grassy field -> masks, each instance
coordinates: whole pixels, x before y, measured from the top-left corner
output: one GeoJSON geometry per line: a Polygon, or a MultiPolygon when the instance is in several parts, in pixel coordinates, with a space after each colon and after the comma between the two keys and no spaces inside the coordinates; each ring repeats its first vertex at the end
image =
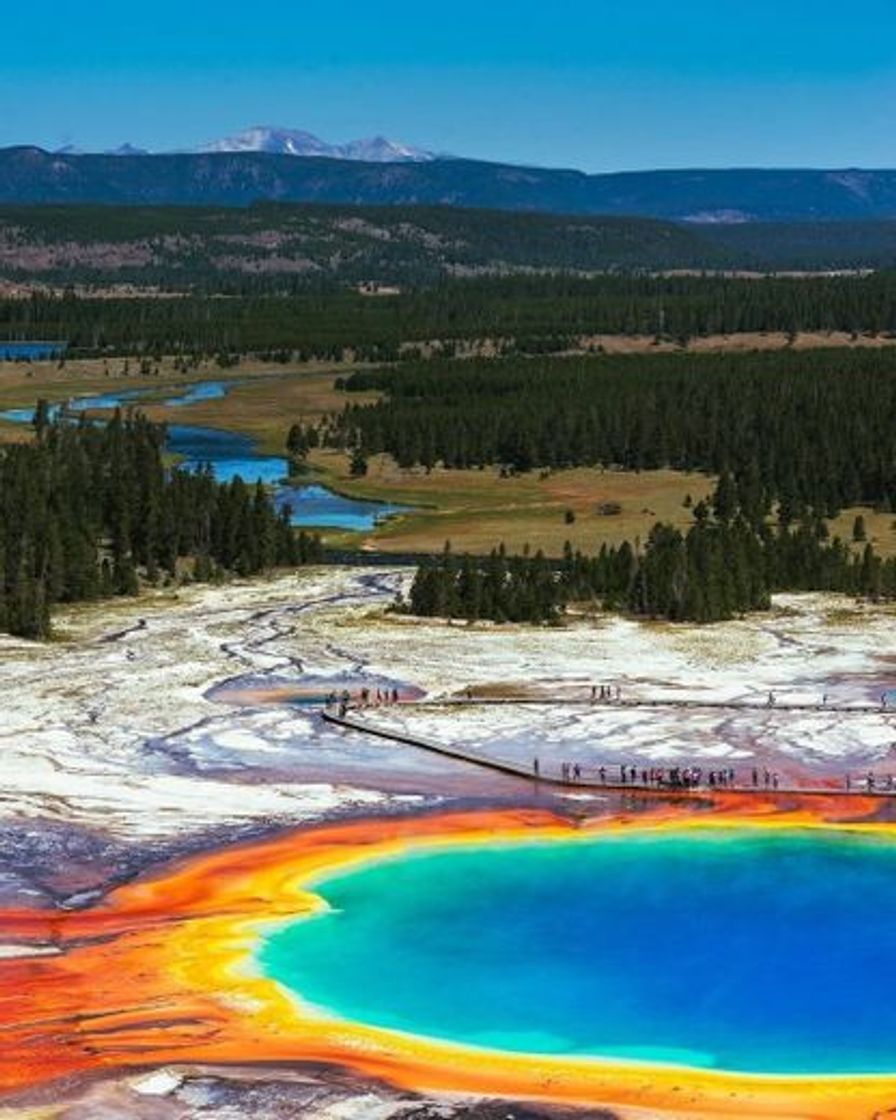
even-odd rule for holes
{"type": "MultiPolygon", "coordinates": [[[[876,553],[884,558],[896,555],[896,514],[889,512],[879,512],[866,508],[857,507],[845,510],[835,519],[829,521],[831,536],[838,536],[845,541],[851,542],[852,538],[854,522],[857,515],[861,514],[865,522],[867,539],[874,547],[876,553]]],[[[864,543],[858,543],[853,546],[858,550],[864,549],[864,543]]]]}
{"type": "MultiPolygon", "coordinates": [[[[173,359],[164,359],[158,366],[159,374],[141,375],[136,361],[90,359],[67,362],[61,369],[56,362],[13,363],[0,361],[0,410],[31,405],[40,397],[60,402],[74,396],[140,389],[155,392],[163,399],[172,386],[209,381],[230,381],[239,383],[222,399],[175,410],[153,405],[151,398],[141,403],[141,409],[155,420],[178,419],[198,424],[239,430],[258,438],[267,452],[282,452],[289,426],[302,416],[313,418],[343,406],[344,396],[333,389],[335,375],[348,373],[354,366],[333,364],[311,363],[297,367],[273,363],[247,362],[234,369],[222,370],[212,361],[186,373],[176,370],[173,359]]],[[[25,439],[22,427],[0,420],[0,442],[25,439]]]]}
{"type": "MultiPolygon", "coordinates": [[[[333,388],[336,373],[345,374],[347,366],[336,371],[331,367],[327,369],[304,369],[296,371],[256,375],[246,383],[235,387],[222,399],[204,402],[177,410],[179,416],[188,417],[188,423],[220,428],[234,429],[250,435],[258,441],[261,449],[268,453],[283,454],[289,428],[297,421],[316,421],[326,414],[341,410],[346,402],[346,394],[333,388]]],[[[352,403],[363,403],[378,399],[378,393],[352,393],[352,403]]],[[[147,414],[158,419],[170,418],[166,410],[146,409],[147,414]]]]}
{"type": "Polygon", "coordinates": [[[691,513],[683,504],[689,494],[694,502],[710,493],[713,483],[708,476],[667,471],[631,473],[582,468],[552,473],[538,472],[502,479],[497,469],[448,471],[437,468],[428,474],[421,469],[401,470],[386,456],[372,458],[366,479],[351,479],[344,455],[324,451],[313,454],[311,462],[324,481],[340,492],[363,498],[382,499],[418,507],[417,511],[389,521],[365,538],[362,547],[375,547],[390,551],[438,551],[448,539],[457,552],[486,553],[503,542],[510,551],[521,551],[525,546],[557,556],[567,540],[577,549],[595,553],[602,544],[644,539],[657,518],[685,528],[691,523],[691,513]],[[619,513],[608,514],[600,510],[612,502],[619,505],[619,513]],[[568,511],[575,517],[571,523],[567,521],[568,511]]]}
{"type": "MultiPolygon", "coordinates": [[[[822,349],[880,349],[896,347],[896,338],[887,335],[855,334],[838,331],[800,331],[793,335],[778,331],[730,333],[690,337],[685,344],[673,339],[639,335],[582,335],[576,340],[580,352],[600,351],[610,354],[652,354],[677,352],[704,353],[732,352],[737,353],[776,351],[787,349],[799,351],[822,349]]],[[[493,341],[490,346],[493,353],[497,345],[493,341]]]]}

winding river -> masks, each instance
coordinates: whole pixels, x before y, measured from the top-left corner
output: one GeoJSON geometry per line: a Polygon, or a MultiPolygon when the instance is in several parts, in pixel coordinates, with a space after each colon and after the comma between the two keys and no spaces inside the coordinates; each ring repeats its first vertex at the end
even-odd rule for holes
{"type": "MultiPolygon", "coordinates": [[[[245,434],[223,429],[175,423],[167,426],[166,450],[177,456],[185,468],[192,469],[208,463],[218,481],[227,482],[238,476],[248,483],[261,482],[272,487],[277,508],[290,506],[292,523],[297,526],[368,532],[384,519],[405,511],[409,507],[345,497],[318,483],[290,484],[288,477],[288,466],[286,458],[261,454],[255,440],[245,434]]],[[[150,400],[172,409],[223,398],[239,381],[207,381],[168,388],[168,396],[160,398],[156,388],[140,388],[72,398],[65,406],[68,413],[82,413],[126,408],[150,400]]],[[[0,412],[0,420],[29,425],[34,415],[34,405],[0,412]]],[[[62,406],[56,405],[50,409],[51,416],[58,415],[62,406]]]]}

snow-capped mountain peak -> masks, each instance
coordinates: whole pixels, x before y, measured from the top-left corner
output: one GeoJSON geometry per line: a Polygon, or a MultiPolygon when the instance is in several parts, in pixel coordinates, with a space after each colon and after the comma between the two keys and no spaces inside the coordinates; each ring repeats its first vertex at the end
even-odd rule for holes
{"type": "Polygon", "coordinates": [[[290,155],[374,162],[419,162],[433,160],[433,154],[415,147],[391,141],[381,136],[338,144],[331,144],[305,131],[266,126],[254,126],[239,133],[207,143],[197,150],[202,153],[259,152],[290,155]]]}
{"type": "Polygon", "coordinates": [[[241,132],[202,145],[197,151],[204,153],[263,152],[278,154],[330,156],[330,145],[305,131],[261,126],[254,126],[241,132]]]}

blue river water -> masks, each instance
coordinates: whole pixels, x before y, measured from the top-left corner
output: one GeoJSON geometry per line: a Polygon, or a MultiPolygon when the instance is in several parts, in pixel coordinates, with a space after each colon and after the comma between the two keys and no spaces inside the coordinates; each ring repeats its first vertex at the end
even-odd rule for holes
{"type": "MultiPolygon", "coordinates": [[[[166,450],[178,456],[186,470],[209,464],[216,479],[226,483],[238,476],[251,485],[259,481],[273,488],[275,502],[279,509],[289,504],[292,524],[299,526],[357,531],[368,531],[385,518],[404,511],[408,507],[344,497],[319,484],[293,485],[288,484],[288,464],[285,457],[261,455],[253,438],[236,432],[186,424],[168,424],[166,450]]],[[[138,388],[70,399],[66,406],[69,414],[124,408],[157,396],[157,389],[138,388]]],[[[169,407],[178,408],[202,401],[221,399],[238,382],[208,381],[175,388],[160,402],[169,407]]],[[[28,425],[34,416],[34,406],[0,411],[0,419],[28,425]]],[[[61,406],[52,406],[49,415],[58,416],[61,406]]]]}
{"type": "Polygon", "coordinates": [[[347,1019],[421,1035],[512,1051],[608,1057],[742,1071],[811,1074],[896,1072],[896,844],[833,832],[733,830],[602,837],[584,841],[453,850],[404,856],[319,882],[315,888],[331,906],[329,913],[290,924],[269,935],[257,952],[261,970],[309,1002],[347,1019]]]}
{"type": "Polygon", "coordinates": [[[37,360],[52,358],[65,354],[68,345],[64,342],[44,341],[18,342],[10,342],[0,341],[0,361],[37,360]]]}

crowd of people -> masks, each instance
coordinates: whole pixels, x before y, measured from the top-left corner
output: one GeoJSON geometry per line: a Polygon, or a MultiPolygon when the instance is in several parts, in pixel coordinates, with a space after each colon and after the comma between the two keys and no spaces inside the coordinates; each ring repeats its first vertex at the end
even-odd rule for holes
{"type": "Polygon", "coordinates": [[[397,687],[389,687],[372,689],[368,687],[363,687],[354,698],[347,688],[340,692],[332,691],[326,695],[325,704],[328,709],[338,708],[340,718],[344,718],[353,702],[357,703],[362,707],[380,706],[400,703],[400,694],[397,687]]]}
{"type": "MultiPolygon", "coordinates": [[[[605,785],[614,788],[620,787],[676,790],[685,789],[725,789],[778,791],[781,787],[781,776],[778,771],[753,766],[747,774],[728,768],[707,770],[700,766],[680,767],[640,767],[623,764],[585,769],[580,763],[562,762],[560,768],[561,782],[572,784],[580,783],[605,785]]],[[[845,792],[896,793],[896,777],[892,774],[882,775],[870,771],[858,777],[848,773],[843,777],[845,792]]],[[[541,761],[536,757],[533,761],[533,773],[538,778],[542,773],[541,761]]]]}
{"type": "MultiPolygon", "coordinates": [[[[625,763],[608,767],[604,764],[586,772],[580,763],[562,762],[560,769],[561,781],[569,783],[583,782],[610,786],[667,789],[707,788],[711,789],[746,788],[746,783],[739,781],[737,772],[732,768],[708,770],[700,766],[680,767],[640,767],[625,763]]],[[[775,771],[753,768],[750,775],[752,788],[779,789],[781,776],[775,771]]],[[[541,761],[536,757],[533,761],[533,774],[541,776],[541,761]]]]}

